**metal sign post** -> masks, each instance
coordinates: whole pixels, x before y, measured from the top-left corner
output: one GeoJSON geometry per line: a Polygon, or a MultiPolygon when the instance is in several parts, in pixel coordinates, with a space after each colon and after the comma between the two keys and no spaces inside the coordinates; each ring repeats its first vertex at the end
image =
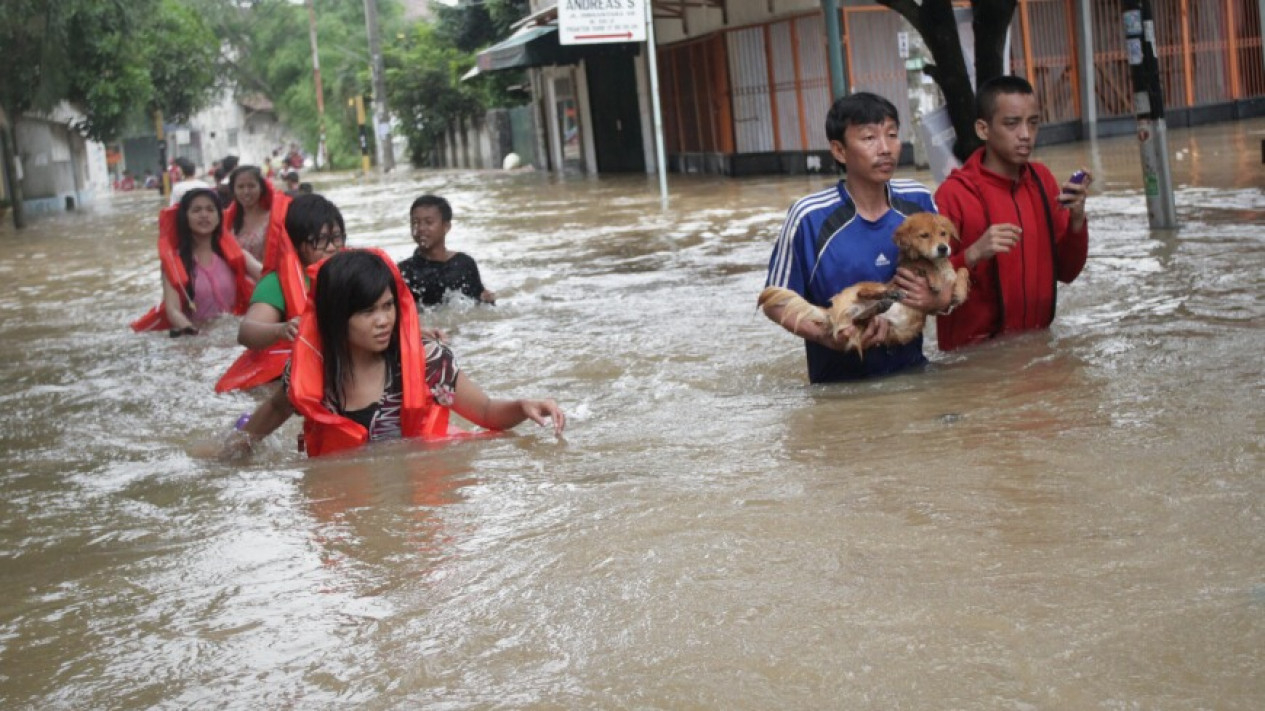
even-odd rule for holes
{"type": "Polygon", "coordinates": [[[592,8],[561,1],[558,5],[559,43],[566,45],[631,42],[645,42],[646,46],[656,148],[656,161],[662,206],[666,210],[668,203],[667,182],[662,113],[659,95],[659,84],[652,4],[651,0],[625,0],[621,3],[592,3],[592,8]]]}
{"type": "Polygon", "coordinates": [[[1134,108],[1137,121],[1137,134],[1140,146],[1149,223],[1152,229],[1175,229],[1177,222],[1168,152],[1162,87],[1156,51],[1155,26],[1150,0],[1124,0],[1122,4],[1127,57],[1130,68],[1134,93],[1134,108]]]}
{"type": "Polygon", "coordinates": [[[662,114],[659,93],[659,83],[652,3],[646,1],[645,6],[646,17],[648,65],[650,76],[651,92],[656,150],[656,165],[660,190],[661,206],[664,211],[668,208],[668,195],[665,151],[663,133],[662,114]]]}
{"type": "Polygon", "coordinates": [[[306,0],[306,4],[309,18],[309,30],[316,97],[319,121],[319,136],[316,166],[318,170],[328,169],[328,149],[326,140],[325,121],[325,112],[323,94],[323,85],[321,79],[317,38],[317,31],[313,0],[306,0]]]}

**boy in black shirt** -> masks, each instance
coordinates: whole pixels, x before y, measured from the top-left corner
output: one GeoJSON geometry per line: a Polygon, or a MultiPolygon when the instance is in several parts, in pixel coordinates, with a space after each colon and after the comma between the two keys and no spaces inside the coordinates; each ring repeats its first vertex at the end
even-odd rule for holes
{"type": "Polygon", "coordinates": [[[446,292],[456,291],[474,300],[491,304],[495,303],[495,294],[483,287],[475,260],[466,254],[449,250],[446,246],[446,235],[451,230],[452,211],[447,199],[432,195],[422,195],[410,207],[410,225],[412,237],[418,246],[413,256],[398,263],[398,269],[418,304],[428,306],[442,303],[446,292]]]}

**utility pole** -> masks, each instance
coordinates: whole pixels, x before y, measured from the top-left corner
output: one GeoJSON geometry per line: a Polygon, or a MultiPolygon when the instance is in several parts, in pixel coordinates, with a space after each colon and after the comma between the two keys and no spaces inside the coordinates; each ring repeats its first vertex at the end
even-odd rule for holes
{"type": "Polygon", "coordinates": [[[383,62],[380,43],[380,35],[377,14],[376,0],[364,0],[365,13],[370,53],[373,90],[375,141],[377,149],[378,165],[383,172],[388,172],[394,168],[394,154],[389,125],[389,118],[386,103],[386,94],[383,62]]]}
{"type": "Polygon", "coordinates": [[[160,194],[165,198],[171,194],[170,172],[167,157],[167,143],[165,135],[163,114],[161,110],[155,110],[154,115],[159,167],[159,176],[160,194]]]}
{"type": "Polygon", "coordinates": [[[25,228],[25,219],[22,201],[21,178],[19,174],[20,169],[15,142],[12,138],[14,133],[12,123],[0,125],[0,160],[4,160],[2,171],[6,197],[9,201],[15,230],[25,228]]]}
{"type": "Polygon", "coordinates": [[[1164,103],[1156,49],[1155,25],[1150,0],[1123,0],[1122,6],[1127,58],[1131,74],[1134,93],[1134,108],[1140,145],[1144,184],[1149,222],[1152,229],[1175,229],[1177,223],[1168,151],[1164,103]]]}
{"type": "Polygon", "coordinates": [[[822,0],[823,12],[827,36],[828,63],[830,72],[832,100],[836,100],[850,94],[847,84],[846,66],[842,47],[842,31],[840,19],[839,0],[822,0]]]}
{"type": "Polygon", "coordinates": [[[362,167],[362,173],[366,175],[371,171],[371,165],[368,147],[368,132],[366,126],[366,115],[364,101],[362,95],[358,94],[353,99],[349,99],[349,104],[354,106],[356,112],[358,125],[358,141],[361,155],[362,167]]]}
{"type": "Polygon", "coordinates": [[[319,63],[316,23],[313,0],[306,0],[309,20],[310,39],[318,115],[319,139],[317,157],[317,169],[328,169],[328,157],[325,127],[325,113],[322,84],[319,63]]]}

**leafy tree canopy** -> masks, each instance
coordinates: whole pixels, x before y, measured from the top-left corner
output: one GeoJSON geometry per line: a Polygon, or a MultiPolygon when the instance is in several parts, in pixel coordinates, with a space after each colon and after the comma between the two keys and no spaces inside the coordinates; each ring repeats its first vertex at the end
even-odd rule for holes
{"type": "MultiPolygon", "coordinates": [[[[216,79],[208,59],[214,55],[217,39],[199,17],[174,0],[0,0],[0,54],[6,67],[0,74],[0,106],[8,120],[1,137],[8,153],[21,153],[13,126],[19,117],[30,112],[49,112],[62,101],[71,102],[84,116],[75,127],[88,138],[105,142],[116,138],[146,110],[162,110],[181,118],[201,107],[213,91],[216,79]]],[[[14,225],[23,226],[21,186],[6,160],[6,183],[13,189],[14,225]]]]}
{"type": "MultiPolygon", "coordinates": [[[[289,0],[192,0],[213,25],[225,48],[219,60],[225,74],[233,79],[239,93],[260,93],[272,100],[280,119],[312,149],[318,145],[321,126],[313,68],[307,5],[289,0]]],[[[357,114],[350,102],[360,94],[368,106],[372,99],[371,71],[363,1],[357,0],[314,0],[312,8],[316,21],[317,42],[325,116],[324,122],[329,159],[334,168],[352,168],[360,163],[357,114]]],[[[385,40],[405,31],[400,5],[392,0],[377,0],[380,34],[385,40]]]]}
{"type": "Polygon", "coordinates": [[[522,104],[526,95],[514,89],[525,81],[524,71],[505,71],[488,74],[464,82],[461,78],[475,65],[477,52],[509,36],[513,31],[512,25],[529,13],[528,0],[484,0],[480,2],[466,2],[454,7],[437,6],[437,19],[433,25],[421,24],[383,49],[387,67],[387,98],[393,112],[401,119],[402,130],[409,139],[412,163],[419,165],[427,161],[445,131],[459,121],[480,116],[489,108],[522,104]]]}
{"type": "Polygon", "coordinates": [[[405,39],[384,49],[388,102],[400,121],[401,128],[410,143],[411,159],[414,164],[422,164],[430,154],[450,123],[477,115],[482,108],[482,102],[473,87],[461,82],[461,77],[474,63],[474,56],[440,41],[436,28],[424,23],[417,25],[405,39]]]}
{"type": "Polygon", "coordinates": [[[89,138],[106,141],[116,138],[131,118],[144,109],[161,109],[182,117],[201,107],[216,83],[213,68],[206,63],[215,53],[215,37],[199,17],[174,0],[141,0],[125,1],[61,0],[47,3],[36,0],[3,0],[4,23],[0,23],[0,52],[8,66],[0,78],[0,103],[8,114],[17,116],[29,111],[48,111],[64,100],[76,105],[86,116],[78,127],[89,138]]]}

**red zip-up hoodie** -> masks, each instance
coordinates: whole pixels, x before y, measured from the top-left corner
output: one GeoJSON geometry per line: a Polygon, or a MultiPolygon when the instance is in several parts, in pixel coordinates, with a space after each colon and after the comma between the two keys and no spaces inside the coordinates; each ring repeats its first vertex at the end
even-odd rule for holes
{"type": "Polygon", "coordinates": [[[971,288],[968,300],[951,313],[936,319],[939,349],[947,351],[1003,334],[1046,328],[1054,320],[1056,301],[1056,280],[1069,284],[1081,272],[1088,255],[1088,220],[1078,232],[1071,229],[1070,212],[1057,201],[1060,187],[1047,167],[1034,161],[1023,168],[1017,181],[991,171],[982,165],[985,148],[980,148],[938,188],[934,198],[939,211],[957,226],[962,242],[951,258],[954,268],[965,266],[965,252],[992,224],[1007,223],[1019,225],[1023,235],[1011,251],[979,262],[970,268],[971,288]]]}

